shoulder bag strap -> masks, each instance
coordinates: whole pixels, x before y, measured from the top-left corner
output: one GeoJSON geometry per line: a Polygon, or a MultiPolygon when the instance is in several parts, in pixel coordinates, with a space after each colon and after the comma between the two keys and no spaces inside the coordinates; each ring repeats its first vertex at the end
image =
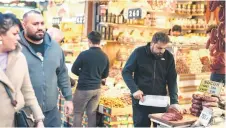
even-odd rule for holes
{"type": "Polygon", "coordinates": [[[13,99],[12,95],[9,88],[8,87],[4,82],[0,81],[4,86],[5,89],[11,101],[11,103],[15,108],[17,104],[17,101],[13,99]]]}

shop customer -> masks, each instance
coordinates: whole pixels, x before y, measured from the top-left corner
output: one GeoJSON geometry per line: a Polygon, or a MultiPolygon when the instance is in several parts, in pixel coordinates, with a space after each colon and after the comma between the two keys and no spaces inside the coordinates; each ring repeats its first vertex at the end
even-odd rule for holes
{"type": "MultiPolygon", "coordinates": [[[[211,54],[210,57],[211,62],[210,66],[211,74],[210,80],[218,82],[221,82],[225,84],[225,71],[226,73],[225,68],[225,52],[216,52],[215,54],[211,54]]],[[[210,25],[206,31],[207,36],[210,37],[210,36],[212,29],[217,29],[217,25],[210,25]]],[[[213,49],[213,45],[211,43],[209,48],[210,52],[214,52],[212,51],[217,49],[213,49]]]]}
{"type": "MultiPolygon", "coordinates": [[[[168,88],[170,97],[170,101],[171,107],[173,107],[180,111],[178,104],[178,98],[177,91],[178,93],[177,82],[177,74],[175,68],[175,64],[173,55],[169,51],[165,50],[169,42],[169,38],[166,34],[161,32],[158,32],[153,35],[152,41],[145,46],[142,46],[135,49],[129,58],[122,72],[123,78],[130,90],[132,95],[133,118],[134,126],[137,127],[150,127],[151,123],[147,115],[154,113],[162,113],[166,111],[166,108],[162,107],[157,107],[145,106],[139,105],[139,100],[143,101],[143,95],[156,95],[167,96],[166,86],[166,82],[168,84],[168,88]]],[[[158,125],[154,124],[154,128],[158,125]]]]}
{"type": "Polygon", "coordinates": [[[89,48],[90,46],[89,50],[88,50],[81,52],[74,63],[72,67],[72,71],[75,75],[79,76],[77,88],[75,92],[73,100],[74,106],[74,119],[73,126],[76,127],[81,127],[82,125],[82,119],[84,111],[86,111],[88,118],[88,127],[96,127],[96,112],[98,105],[100,97],[100,91],[101,80],[107,77],[109,72],[109,61],[107,55],[100,49],[101,34],[95,31],[92,31],[92,32],[88,34],[89,48]]]}
{"type": "Polygon", "coordinates": [[[44,21],[42,14],[38,11],[32,10],[24,14],[23,19],[23,25],[24,31],[20,32],[21,43],[23,48],[22,51],[27,59],[30,76],[33,87],[35,91],[36,96],[44,114],[46,118],[45,117],[44,123],[45,127],[61,127],[61,117],[57,105],[59,93],[58,86],[66,100],[65,105],[65,113],[70,115],[73,111],[72,95],[70,83],[67,69],[65,63],[64,54],[58,43],[51,39],[48,33],[45,32],[44,21]]]}
{"type": "Polygon", "coordinates": [[[169,35],[172,36],[181,36],[182,31],[182,27],[179,25],[175,25],[172,27],[173,28],[169,30],[169,35]]]}
{"type": "Polygon", "coordinates": [[[0,93],[0,106],[1,110],[0,119],[0,127],[14,127],[14,113],[19,110],[25,106],[30,107],[33,113],[34,118],[36,123],[37,123],[37,127],[44,127],[43,122],[44,116],[38,103],[33,89],[30,80],[27,64],[26,60],[24,56],[21,52],[21,48],[18,42],[19,38],[19,25],[17,24],[17,20],[15,16],[11,14],[4,14],[0,13],[0,93]],[[4,83],[9,88],[13,97],[17,102],[17,104],[15,108],[12,106],[11,101],[4,87],[4,83]]]}
{"type": "MultiPolygon", "coordinates": [[[[51,37],[51,38],[60,44],[64,39],[64,35],[62,31],[60,29],[53,27],[49,29],[48,28],[47,32],[51,37]]],[[[75,85],[75,80],[73,79],[69,76],[70,78],[71,87],[74,87],[75,85]]]]}

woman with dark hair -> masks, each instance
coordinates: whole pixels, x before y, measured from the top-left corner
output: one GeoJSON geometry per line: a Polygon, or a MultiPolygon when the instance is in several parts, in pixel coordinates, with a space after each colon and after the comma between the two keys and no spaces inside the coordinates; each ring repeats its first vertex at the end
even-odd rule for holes
{"type": "Polygon", "coordinates": [[[21,52],[21,48],[18,42],[19,38],[19,27],[17,23],[17,18],[12,14],[4,14],[0,13],[0,96],[0,106],[1,110],[0,119],[0,127],[15,127],[14,120],[14,116],[15,112],[26,106],[32,110],[35,121],[37,127],[44,127],[42,120],[45,118],[40,107],[38,103],[32,86],[30,80],[27,63],[25,57],[21,52]],[[5,87],[9,89],[11,93],[13,98],[17,103],[13,102],[12,101],[6,91],[5,87]]]}
{"type": "Polygon", "coordinates": [[[17,18],[16,21],[16,23],[19,27],[20,31],[23,31],[22,23],[21,23],[20,19],[17,18]]]}

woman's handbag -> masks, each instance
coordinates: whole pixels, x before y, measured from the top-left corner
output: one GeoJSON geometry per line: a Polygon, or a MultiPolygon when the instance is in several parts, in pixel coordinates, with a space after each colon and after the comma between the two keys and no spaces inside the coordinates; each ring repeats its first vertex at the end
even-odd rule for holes
{"type": "MultiPolygon", "coordinates": [[[[32,118],[28,116],[28,112],[27,108],[23,108],[21,109],[17,112],[15,114],[15,127],[34,127],[35,125],[35,124],[32,118]]],[[[8,87],[4,82],[0,81],[4,86],[7,93],[11,101],[11,103],[15,108],[17,104],[17,101],[13,99],[12,95],[9,88],[8,87]]]]}

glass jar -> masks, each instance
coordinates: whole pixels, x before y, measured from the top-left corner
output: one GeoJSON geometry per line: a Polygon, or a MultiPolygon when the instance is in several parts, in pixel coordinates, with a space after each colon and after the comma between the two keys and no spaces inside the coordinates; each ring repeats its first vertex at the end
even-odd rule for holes
{"type": "Polygon", "coordinates": [[[191,14],[191,10],[192,12],[191,8],[191,4],[188,4],[187,7],[187,14],[191,14]]]}
{"type": "Polygon", "coordinates": [[[201,4],[197,4],[197,8],[196,13],[199,14],[201,13],[201,4]]]}
{"type": "Polygon", "coordinates": [[[200,13],[203,14],[205,13],[205,4],[201,4],[200,13]]]}
{"type": "Polygon", "coordinates": [[[187,12],[187,4],[183,4],[182,7],[182,14],[186,14],[187,12]]]}
{"type": "Polygon", "coordinates": [[[192,5],[192,14],[196,14],[196,5],[192,5]]]}

